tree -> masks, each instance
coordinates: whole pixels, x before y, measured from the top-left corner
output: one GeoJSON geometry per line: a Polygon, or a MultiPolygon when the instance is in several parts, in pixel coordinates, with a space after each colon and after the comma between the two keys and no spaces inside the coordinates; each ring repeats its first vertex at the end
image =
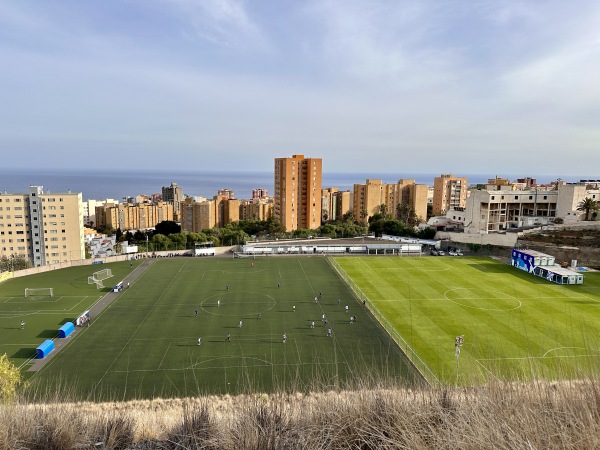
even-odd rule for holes
{"type": "Polygon", "coordinates": [[[171,245],[171,243],[170,239],[166,236],[162,234],[155,234],[152,238],[152,242],[154,246],[155,251],[160,251],[167,250],[169,245],[171,245]]]}
{"type": "Polygon", "coordinates": [[[379,215],[380,213],[381,217],[386,218],[388,209],[386,204],[381,204],[379,208],[379,215]]]}
{"type": "Polygon", "coordinates": [[[362,220],[363,225],[367,223],[365,219],[366,219],[368,215],[368,211],[366,209],[362,209],[360,212],[360,217],[362,220]]]}
{"type": "Polygon", "coordinates": [[[115,233],[115,237],[117,242],[123,242],[125,239],[122,230],[119,228],[118,227],[115,233]]]}
{"type": "Polygon", "coordinates": [[[6,354],[0,355],[0,402],[4,402],[15,399],[17,389],[22,383],[22,378],[19,369],[13,364],[9,360],[6,354]]]}
{"type": "Polygon", "coordinates": [[[155,226],[155,234],[161,234],[165,236],[172,234],[181,233],[181,226],[176,223],[178,222],[170,221],[162,221],[155,226]]]}
{"type": "Polygon", "coordinates": [[[92,256],[91,246],[89,242],[85,242],[85,257],[86,259],[90,259],[92,256]]]}
{"type": "Polygon", "coordinates": [[[592,212],[597,211],[599,208],[598,202],[592,199],[593,198],[586,197],[585,199],[580,202],[577,208],[578,211],[585,211],[585,220],[588,221],[590,220],[590,216],[592,212]]]}
{"type": "Polygon", "coordinates": [[[9,256],[11,257],[5,256],[0,257],[0,271],[14,271],[26,269],[31,267],[31,263],[27,259],[13,255],[9,256]]]}

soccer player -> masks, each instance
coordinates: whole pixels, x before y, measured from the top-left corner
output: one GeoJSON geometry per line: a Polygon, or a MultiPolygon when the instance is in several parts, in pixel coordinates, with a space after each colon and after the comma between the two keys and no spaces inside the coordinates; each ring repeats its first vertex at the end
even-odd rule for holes
{"type": "Polygon", "coordinates": [[[319,297],[322,297],[322,293],[323,292],[319,291],[319,297]]]}
{"type": "Polygon", "coordinates": [[[278,280],[277,286],[279,290],[280,287],[280,282],[278,280]]]}
{"type": "Polygon", "coordinates": [[[195,311],[195,315],[197,318],[198,314],[198,309],[196,309],[195,311]]]}
{"type": "Polygon", "coordinates": [[[318,301],[317,297],[315,295],[314,300],[315,305],[318,301]]]}
{"type": "Polygon", "coordinates": [[[338,299],[337,304],[339,307],[340,305],[341,299],[338,299]]]}
{"type": "Polygon", "coordinates": [[[345,307],[345,311],[347,314],[349,310],[349,306],[347,304],[345,307]]]}
{"type": "Polygon", "coordinates": [[[197,345],[200,346],[201,344],[201,337],[199,337],[197,341],[197,345]]]}
{"type": "Polygon", "coordinates": [[[24,329],[25,323],[23,320],[20,322],[21,327],[22,331],[24,329]]]}
{"type": "Polygon", "coordinates": [[[324,315],[323,313],[322,318],[323,323],[326,319],[325,318],[325,314],[324,315]]]}
{"type": "Polygon", "coordinates": [[[327,332],[327,336],[330,337],[332,336],[332,329],[330,328],[328,328],[327,332]]]}
{"type": "Polygon", "coordinates": [[[315,327],[315,323],[313,320],[311,323],[311,328],[314,328],[315,327]]]}
{"type": "Polygon", "coordinates": [[[350,319],[350,324],[353,324],[354,320],[354,316],[351,316],[350,319]]]}
{"type": "Polygon", "coordinates": [[[220,307],[220,300],[217,301],[217,306],[220,307]]]}
{"type": "Polygon", "coordinates": [[[230,342],[231,337],[230,333],[227,333],[226,340],[228,342],[230,342]]]}
{"type": "Polygon", "coordinates": [[[239,322],[239,328],[241,328],[243,324],[243,322],[241,319],[239,322]]]}
{"type": "Polygon", "coordinates": [[[296,306],[294,304],[293,306],[293,312],[297,311],[296,310],[296,306]]]}
{"type": "Polygon", "coordinates": [[[257,319],[261,319],[261,314],[262,313],[258,312],[257,317],[257,319]]]}
{"type": "Polygon", "coordinates": [[[287,337],[285,333],[283,335],[283,342],[285,345],[287,338],[287,337]]]}
{"type": "Polygon", "coordinates": [[[229,286],[227,283],[226,288],[226,290],[229,290],[229,286]]]}

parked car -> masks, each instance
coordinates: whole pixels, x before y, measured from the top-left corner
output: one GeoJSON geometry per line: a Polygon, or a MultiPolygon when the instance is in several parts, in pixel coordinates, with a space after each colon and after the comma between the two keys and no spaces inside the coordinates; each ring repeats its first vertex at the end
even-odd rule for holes
{"type": "Polygon", "coordinates": [[[453,250],[451,250],[447,253],[451,256],[458,256],[457,252],[453,250]]]}
{"type": "Polygon", "coordinates": [[[434,256],[438,256],[438,252],[435,250],[431,250],[430,253],[430,255],[434,256]]]}
{"type": "Polygon", "coordinates": [[[437,252],[439,256],[443,256],[445,255],[444,251],[440,250],[437,252]]]}
{"type": "Polygon", "coordinates": [[[458,249],[456,252],[457,256],[463,256],[463,255],[462,251],[458,249]]]}

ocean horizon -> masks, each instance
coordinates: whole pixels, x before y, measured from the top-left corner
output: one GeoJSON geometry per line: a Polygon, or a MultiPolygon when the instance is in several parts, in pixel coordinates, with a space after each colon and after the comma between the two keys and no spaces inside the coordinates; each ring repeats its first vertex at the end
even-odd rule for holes
{"type": "MultiPolygon", "coordinates": [[[[177,171],[172,170],[162,171],[134,171],[114,170],[108,171],[48,170],[0,169],[0,192],[15,193],[26,193],[30,185],[43,186],[45,191],[56,192],[81,192],[84,201],[90,199],[103,200],[109,198],[120,201],[125,197],[134,197],[141,194],[150,195],[161,192],[163,186],[169,186],[172,182],[176,183],[182,188],[185,195],[198,196],[212,198],[219,189],[229,189],[235,192],[237,199],[250,199],[252,189],[260,188],[267,189],[270,195],[274,195],[273,184],[273,172],[177,171]]],[[[400,179],[414,179],[416,183],[433,185],[433,179],[441,174],[424,173],[418,174],[386,173],[341,173],[323,172],[323,188],[336,187],[342,190],[352,190],[355,183],[365,183],[366,179],[382,179],[384,183],[395,183],[400,179]]],[[[456,176],[468,177],[469,184],[485,183],[496,175],[484,174],[469,174],[455,173],[456,176]]],[[[559,177],[538,177],[532,176],[542,183],[547,183],[559,177]]],[[[510,176],[498,175],[511,180],[524,177],[524,175],[510,176]]],[[[586,177],[575,178],[567,181],[578,181],[586,177]]]]}

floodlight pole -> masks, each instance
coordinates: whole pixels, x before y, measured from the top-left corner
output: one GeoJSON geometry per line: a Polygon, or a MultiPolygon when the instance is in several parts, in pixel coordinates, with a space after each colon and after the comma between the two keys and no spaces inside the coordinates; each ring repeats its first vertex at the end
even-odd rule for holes
{"type": "Polygon", "coordinates": [[[455,339],[455,347],[456,369],[456,376],[455,387],[458,387],[459,365],[459,359],[462,345],[464,344],[464,336],[456,336],[455,339]]]}

